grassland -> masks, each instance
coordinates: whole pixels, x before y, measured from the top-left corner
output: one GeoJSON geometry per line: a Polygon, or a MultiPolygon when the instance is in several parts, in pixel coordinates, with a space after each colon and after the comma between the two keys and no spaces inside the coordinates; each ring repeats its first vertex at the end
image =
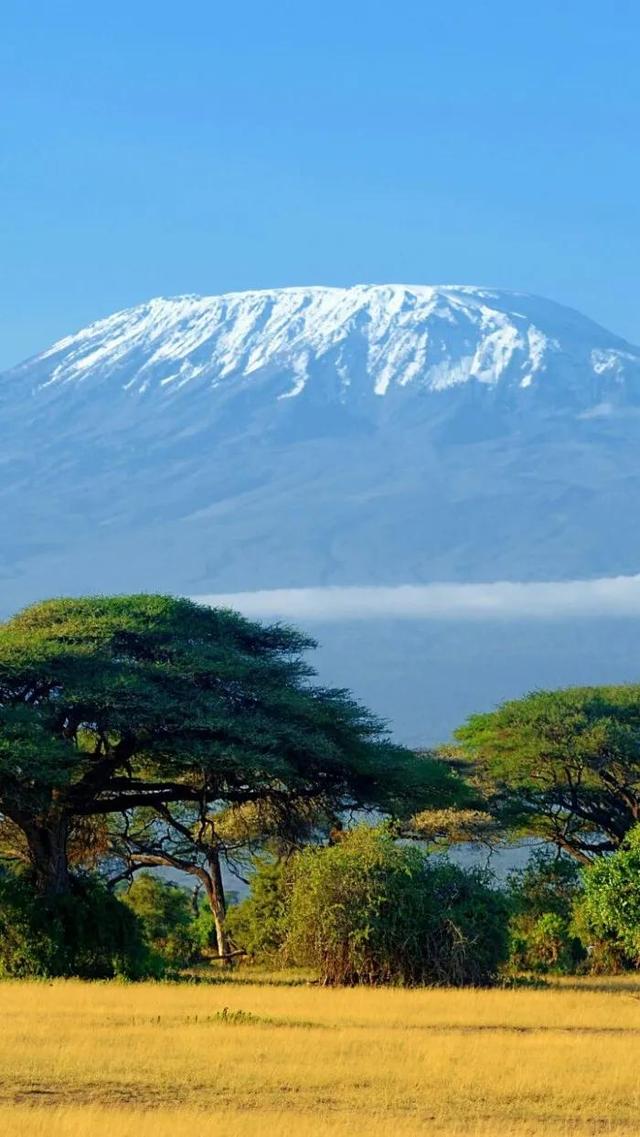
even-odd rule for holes
{"type": "Polygon", "coordinates": [[[56,983],[5,983],[0,986],[0,1132],[3,1137],[94,1137],[328,1137],[435,1134],[439,1137],[526,1135],[627,1135],[640,1133],[640,982],[585,983],[543,990],[481,991],[328,990],[306,985],[293,986],[236,982],[210,985],[139,985],[56,983]]]}

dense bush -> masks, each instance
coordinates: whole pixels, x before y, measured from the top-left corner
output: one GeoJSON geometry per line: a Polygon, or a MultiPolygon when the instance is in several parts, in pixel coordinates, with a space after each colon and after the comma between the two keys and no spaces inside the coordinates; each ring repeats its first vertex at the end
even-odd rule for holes
{"type": "Polygon", "coordinates": [[[282,863],[261,859],[256,859],[251,880],[250,894],[239,903],[230,905],[227,916],[227,930],[234,945],[258,959],[274,961],[283,947],[287,931],[286,913],[287,909],[287,872],[282,863]]]}
{"type": "Polygon", "coordinates": [[[574,928],[573,916],[574,906],[581,893],[581,873],[577,863],[568,857],[544,850],[535,852],[526,867],[511,874],[508,880],[508,892],[512,913],[509,926],[510,938],[510,967],[512,971],[557,972],[569,973],[575,971],[587,954],[574,928]]]}
{"type": "Polygon", "coordinates": [[[7,875],[0,878],[0,976],[31,977],[74,976],[90,979],[120,977],[139,978],[149,973],[151,963],[138,920],[130,910],[92,879],[74,879],[71,893],[58,897],[44,898],[35,894],[27,878],[7,875]]]}
{"type": "Polygon", "coordinates": [[[119,894],[119,898],[137,917],[142,928],[145,941],[158,961],[171,967],[184,967],[197,958],[201,947],[202,931],[197,914],[194,910],[192,893],[179,885],[162,879],[150,873],[140,873],[127,888],[119,894]]]}
{"type": "Polygon", "coordinates": [[[429,858],[417,847],[397,844],[388,830],[359,827],[333,847],[305,850],[293,860],[288,884],[285,953],[292,962],[317,968],[322,982],[329,984],[394,984],[485,985],[493,981],[507,951],[507,912],[504,898],[490,888],[484,875],[477,871],[466,871],[440,858],[429,858]]]}
{"type": "Polygon", "coordinates": [[[586,870],[584,876],[584,897],[577,910],[576,917],[584,940],[590,944],[595,970],[619,970],[625,966],[639,967],[640,963],[640,825],[630,831],[621,848],[609,856],[601,858],[586,870]]]}

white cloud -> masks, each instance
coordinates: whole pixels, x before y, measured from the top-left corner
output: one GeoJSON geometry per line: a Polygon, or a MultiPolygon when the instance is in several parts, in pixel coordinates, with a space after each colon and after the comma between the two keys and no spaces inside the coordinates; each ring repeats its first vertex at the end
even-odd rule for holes
{"type": "Polygon", "coordinates": [[[559,582],[515,582],[501,581],[482,584],[459,584],[447,583],[420,585],[306,588],[269,590],[199,596],[194,598],[203,603],[234,608],[249,617],[306,621],[332,621],[386,618],[439,620],[548,619],[609,616],[640,617],[640,575],[559,582]]]}

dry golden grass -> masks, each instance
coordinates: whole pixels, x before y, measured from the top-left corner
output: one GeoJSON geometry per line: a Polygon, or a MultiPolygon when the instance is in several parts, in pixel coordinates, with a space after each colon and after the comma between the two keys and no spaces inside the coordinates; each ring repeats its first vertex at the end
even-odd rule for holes
{"type": "Polygon", "coordinates": [[[434,1134],[440,1137],[466,1137],[627,1135],[640,1133],[640,984],[611,982],[560,985],[549,990],[479,991],[330,990],[307,986],[82,984],[78,982],[0,984],[0,1135],[6,1137],[132,1137],[328,1137],[434,1134]],[[232,1019],[238,1010],[255,1017],[245,1022],[232,1019]],[[227,1007],[227,1021],[217,1017],[227,1007]]]}

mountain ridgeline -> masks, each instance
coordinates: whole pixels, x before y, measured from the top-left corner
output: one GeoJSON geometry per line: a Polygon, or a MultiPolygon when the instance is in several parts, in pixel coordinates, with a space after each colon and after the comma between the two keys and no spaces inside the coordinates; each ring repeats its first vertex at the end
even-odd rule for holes
{"type": "Polygon", "coordinates": [[[640,561],[638,432],[640,424],[640,351],[572,310],[533,296],[469,287],[360,286],[351,288],[299,288],[153,301],[99,321],[0,377],[3,537],[0,565],[6,610],[49,593],[147,589],[197,594],[301,586],[456,581],[562,579],[636,572],[640,561]]]}

